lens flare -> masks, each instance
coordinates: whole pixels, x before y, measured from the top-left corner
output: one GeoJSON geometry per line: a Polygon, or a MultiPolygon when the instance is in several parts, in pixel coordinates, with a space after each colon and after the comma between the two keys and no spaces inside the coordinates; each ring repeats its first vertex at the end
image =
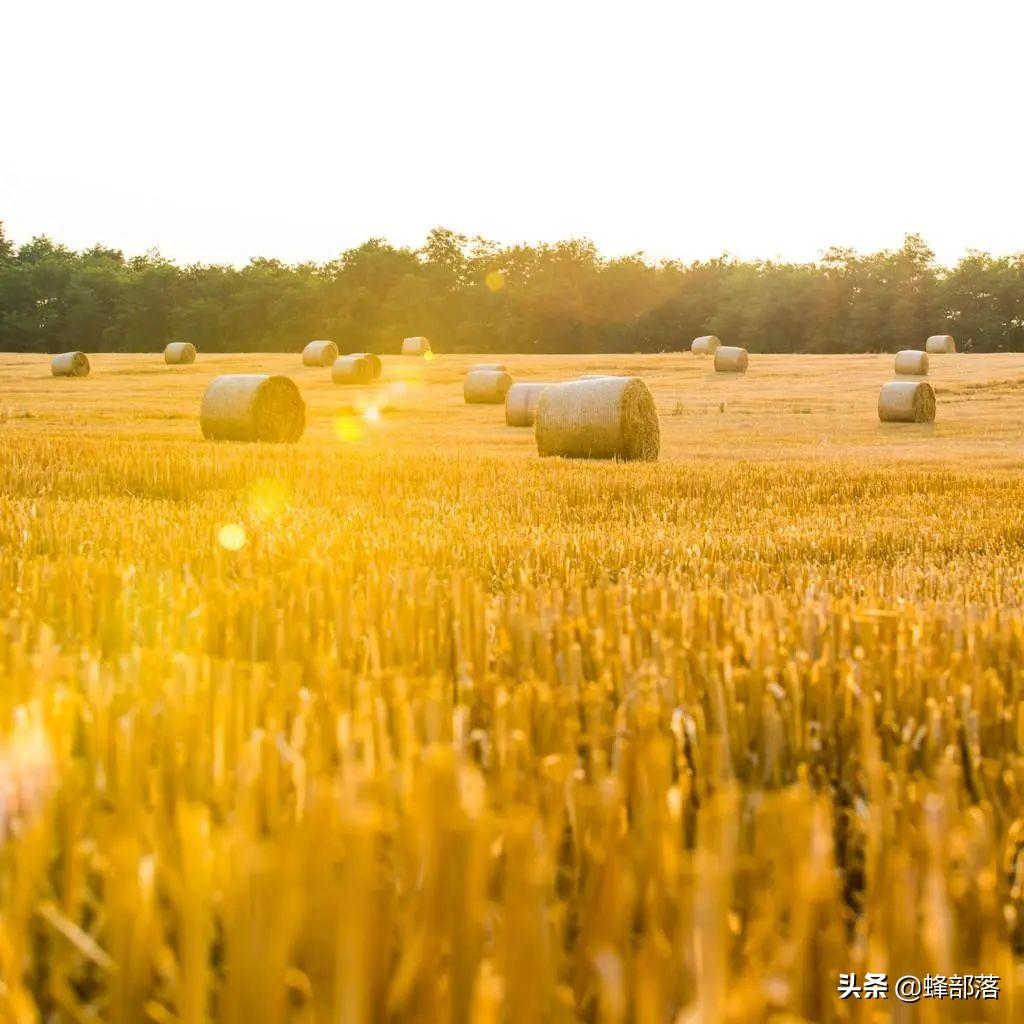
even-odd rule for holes
{"type": "Polygon", "coordinates": [[[252,516],[260,521],[267,521],[275,518],[283,512],[287,505],[289,494],[288,489],[281,481],[268,478],[261,478],[253,483],[247,496],[247,506],[252,516]]]}
{"type": "Polygon", "coordinates": [[[498,270],[494,270],[487,273],[484,279],[486,287],[494,293],[503,289],[505,285],[505,277],[502,271],[498,270]]]}
{"type": "Polygon", "coordinates": [[[343,443],[352,443],[362,440],[365,436],[365,430],[361,422],[353,417],[340,416],[335,419],[334,428],[336,438],[343,443]]]}
{"type": "Polygon", "coordinates": [[[381,420],[381,410],[375,405],[369,405],[363,413],[363,417],[366,422],[370,424],[378,424],[381,420]]]}
{"type": "Polygon", "coordinates": [[[225,549],[229,551],[239,551],[245,544],[247,540],[245,528],[241,524],[235,523],[222,525],[218,532],[218,542],[225,549]]]}

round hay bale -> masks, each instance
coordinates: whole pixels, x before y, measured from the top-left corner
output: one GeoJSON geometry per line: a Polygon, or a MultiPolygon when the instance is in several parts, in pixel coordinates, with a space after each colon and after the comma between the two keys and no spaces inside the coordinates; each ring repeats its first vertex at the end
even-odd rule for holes
{"type": "Polygon", "coordinates": [[[508,368],[505,364],[497,363],[481,363],[471,365],[467,372],[470,373],[482,370],[508,372],[508,368]]]}
{"type": "Polygon", "coordinates": [[[649,389],[639,377],[608,377],[578,380],[548,386],[541,395],[535,413],[535,434],[539,455],[653,461],[657,459],[660,447],[660,431],[657,411],[649,389]]]}
{"type": "Polygon", "coordinates": [[[197,349],[192,343],[179,341],[167,344],[164,351],[164,355],[165,363],[171,365],[179,365],[192,364],[196,361],[197,349]]]}
{"type": "Polygon", "coordinates": [[[534,425],[537,404],[543,391],[551,385],[548,383],[536,382],[513,383],[506,394],[505,401],[506,425],[517,427],[528,427],[534,425]]]}
{"type": "Polygon", "coordinates": [[[924,376],[928,374],[929,361],[927,352],[919,350],[900,350],[895,357],[895,373],[902,375],[924,376]]]}
{"type": "Polygon", "coordinates": [[[935,393],[929,383],[921,381],[892,381],[883,385],[878,400],[878,418],[883,422],[931,423],[935,421],[936,409],[935,393]]]}
{"type": "Polygon", "coordinates": [[[75,351],[54,355],[51,359],[51,372],[54,377],[87,377],[90,372],[90,364],[86,355],[79,351],[75,351]]]}
{"type": "Polygon", "coordinates": [[[377,354],[373,353],[359,352],[361,353],[351,353],[351,355],[363,358],[369,361],[372,369],[373,379],[376,380],[380,378],[382,374],[382,360],[377,354]]]}
{"type": "Polygon", "coordinates": [[[715,371],[721,373],[745,373],[749,362],[747,350],[737,347],[720,346],[715,352],[714,365],[715,371]]]}
{"type": "Polygon", "coordinates": [[[431,351],[431,346],[429,340],[425,337],[417,337],[403,338],[401,350],[402,355],[422,356],[431,351]]]}
{"type": "Polygon", "coordinates": [[[344,385],[366,385],[372,383],[374,376],[373,362],[364,355],[353,354],[341,357],[334,362],[331,373],[333,383],[344,385]]]}
{"type": "Polygon", "coordinates": [[[954,338],[949,335],[936,335],[929,337],[926,341],[926,352],[933,354],[947,354],[956,352],[956,346],[954,338]]]}
{"type": "Polygon", "coordinates": [[[202,433],[207,439],[245,441],[294,442],[302,436],[305,425],[305,403],[294,381],[282,375],[252,374],[230,374],[217,377],[208,386],[202,400],[200,415],[202,433]]]}
{"type": "Polygon", "coordinates": [[[506,395],[513,383],[513,378],[508,372],[497,370],[474,370],[467,373],[464,382],[464,399],[467,404],[500,404],[504,402],[506,395]]]}
{"type": "Polygon", "coordinates": [[[303,365],[313,367],[330,367],[335,363],[339,355],[338,346],[331,340],[315,340],[308,343],[303,350],[302,355],[303,365]]]}
{"type": "Polygon", "coordinates": [[[713,335],[697,337],[691,344],[691,352],[696,355],[711,355],[715,354],[721,345],[719,338],[713,335]]]}

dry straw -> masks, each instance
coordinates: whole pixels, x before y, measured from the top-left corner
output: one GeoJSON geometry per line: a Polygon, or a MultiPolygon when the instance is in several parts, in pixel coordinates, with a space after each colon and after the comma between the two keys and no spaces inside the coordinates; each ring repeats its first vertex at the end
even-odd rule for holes
{"type": "Polygon", "coordinates": [[[891,381],[882,386],[878,401],[878,418],[883,422],[931,423],[935,420],[936,410],[935,394],[930,384],[916,381],[891,381]]]}
{"type": "Polygon", "coordinates": [[[382,360],[377,354],[365,352],[359,352],[349,354],[354,357],[359,357],[368,361],[371,367],[373,379],[376,380],[380,378],[382,374],[382,360]]]}
{"type": "Polygon", "coordinates": [[[353,354],[341,357],[334,362],[331,373],[333,382],[342,385],[365,385],[371,383],[375,379],[373,362],[364,355],[353,354]]]}
{"type": "Polygon", "coordinates": [[[638,377],[605,377],[556,384],[546,388],[540,397],[536,411],[535,432],[539,455],[585,458],[606,458],[652,461],[657,459],[660,447],[660,432],[657,411],[652,397],[645,383],[638,377]]]}
{"type": "Polygon", "coordinates": [[[508,368],[505,364],[497,363],[478,363],[470,366],[467,372],[470,373],[477,371],[495,371],[508,372],[508,368]]]}
{"type": "Polygon", "coordinates": [[[431,346],[429,340],[425,337],[418,336],[403,339],[401,350],[401,355],[421,356],[426,354],[431,351],[431,346]]]}
{"type": "Polygon", "coordinates": [[[956,352],[956,346],[954,338],[949,335],[935,335],[928,338],[926,342],[926,352],[936,354],[947,354],[956,352]]]}
{"type": "Polygon", "coordinates": [[[534,425],[537,405],[541,395],[551,384],[542,382],[514,383],[509,389],[505,398],[506,425],[517,427],[528,427],[534,425]]]}
{"type": "Polygon", "coordinates": [[[748,367],[748,355],[747,350],[737,347],[728,347],[722,346],[715,351],[714,367],[715,371],[721,373],[745,373],[748,367]]]}
{"type": "Polygon", "coordinates": [[[51,359],[51,372],[54,377],[87,377],[90,372],[90,364],[86,355],[79,351],[54,355],[51,359]]]}
{"type": "Polygon", "coordinates": [[[179,341],[167,344],[164,351],[164,355],[165,363],[171,365],[178,365],[193,364],[197,356],[197,349],[192,343],[179,341]]]}
{"type": "Polygon", "coordinates": [[[900,350],[895,357],[895,372],[902,375],[913,376],[923,376],[928,374],[929,361],[927,352],[916,350],[900,350]]]}
{"type": "Polygon", "coordinates": [[[303,365],[313,367],[331,367],[339,357],[339,351],[337,345],[331,340],[315,340],[308,343],[305,347],[302,354],[303,365]]]}
{"type": "Polygon", "coordinates": [[[696,355],[712,355],[718,350],[721,345],[719,338],[713,335],[697,337],[691,344],[691,352],[696,355]]]}
{"type": "Polygon", "coordinates": [[[305,427],[305,403],[296,385],[290,378],[279,375],[251,374],[220,375],[211,382],[203,396],[200,415],[201,426],[204,437],[216,440],[292,442],[301,437],[305,427]]]}
{"type": "Polygon", "coordinates": [[[466,376],[464,382],[464,401],[469,404],[500,404],[504,402],[506,395],[513,383],[513,378],[509,373],[499,370],[481,370],[470,371],[466,376]]]}

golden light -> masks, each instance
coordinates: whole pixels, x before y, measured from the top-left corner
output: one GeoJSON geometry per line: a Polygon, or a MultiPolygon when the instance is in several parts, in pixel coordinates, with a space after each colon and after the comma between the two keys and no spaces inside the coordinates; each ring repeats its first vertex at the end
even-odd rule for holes
{"type": "Polygon", "coordinates": [[[360,420],[350,416],[340,416],[335,419],[334,428],[335,435],[338,440],[345,443],[352,443],[362,440],[365,436],[365,428],[360,420]]]}
{"type": "Polygon", "coordinates": [[[241,524],[235,523],[222,525],[218,532],[218,542],[225,549],[229,551],[238,551],[245,545],[247,538],[245,528],[241,524]]]}
{"type": "Polygon", "coordinates": [[[260,478],[250,488],[247,498],[247,505],[250,512],[255,518],[261,521],[265,521],[275,518],[285,509],[289,496],[288,488],[281,481],[268,478],[260,478]]]}
{"type": "Polygon", "coordinates": [[[493,270],[486,274],[484,280],[486,287],[493,292],[499,291],[503,289],[505,285],[505,278],[503,272],[499,270],[493,270]]]}
{"type": "Polygon", "coordinates": [[[423,358],[424,362],[432,362],[435,357],[433,352],[428,350],[428,351],[424,353],[423,358]]]}
{"type": "Polygon", "coordinates": [[[363,417],[366,422],[372,424],[378,424],[381,419],[381,410],[375,405],[369,405],[363,413],[363,417]]]}

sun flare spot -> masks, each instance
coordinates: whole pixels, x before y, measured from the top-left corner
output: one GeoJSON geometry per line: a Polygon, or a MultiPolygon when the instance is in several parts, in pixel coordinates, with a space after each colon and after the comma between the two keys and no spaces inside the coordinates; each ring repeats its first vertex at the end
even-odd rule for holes
{"type": "Polygon", "coordinates": [[[493,292],[501,291],[505,285],[505,277],[502,271],[498,270],[492,270],[485,275],[484,281],[487,288],[493,292]]]}
{"type": "Polygon", "coordinates": [[[352,443],[362,440],[365,436],[365,429],[359,420],[346,416],[340,416],[335,419],[334,428],[336,438],[343,443],[352,443]]]}
{"type": "Polygon", "coordinates": [[[246,544],[247,538],[245,527],[235,522],[221,526],[218,532],[218,543],[225,549],[229,551],[238,551],[246,544]]]}
{"type": "Polygon", "coordinates": [[[424,353],[423,358],[424,362],[431,362],[434,360],[435,356],[433,352],[428,350],[428,351],[424,353]]]}
{"type": "Polygon", "coordinates": [[[381,410],[375,405],[370,405],[364,410],[363,415],[364,420],[370,424],[378,424],[381,420],[381,410]]]}
{"type": "Polygon", "coordinates": [[[266,521],[277,517],[286,507],[289,495],[286,486],[280,481],[268,478],[260,478],[251,487],[247,497],[247,505],[250,512],[255,518],[261,521],[266,521]]]}

